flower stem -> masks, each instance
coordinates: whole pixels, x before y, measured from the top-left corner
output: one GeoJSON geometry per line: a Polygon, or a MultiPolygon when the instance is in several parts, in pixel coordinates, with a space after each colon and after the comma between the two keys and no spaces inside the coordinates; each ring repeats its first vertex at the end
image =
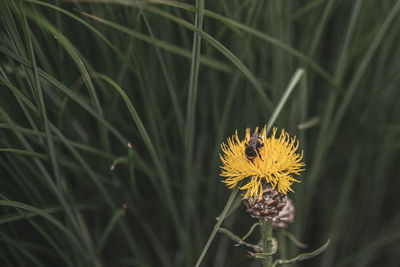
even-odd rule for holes
{"type": "Polygon", "coordinates": [[[195,267],[199,267],[202,261],[216,234],[227,214],[238,192],[238,188],[235,188],[232,192],[221,214],[220,215],[218,220],[214,227],[213,231],[210,235],[208,240],[201,253],[196,263],[195,267]]]}
{"type": "MultiPolygon", "coordinates": [[[[266,253],[270,253],[272,250],[272,220],[269,220],[265,221],[264,219],[260,219],[260,225],[262,242],[263,252],[266,253]]],[[[271,267],[273,263],[272,255],[267,255],[269,256],[266,256],[262,259],[263,267],[271,267]]]]}
{"type": "MultiPolygon", "coordinates": [[[[278,234],[278,239],[280,258],[283,259],[287,259],[287,247],[286,236],[283,230],[280,230],[278,234]]],[[[283,264],[282,267],[285,267],[286,265],[287,264],[283,264]]]]}

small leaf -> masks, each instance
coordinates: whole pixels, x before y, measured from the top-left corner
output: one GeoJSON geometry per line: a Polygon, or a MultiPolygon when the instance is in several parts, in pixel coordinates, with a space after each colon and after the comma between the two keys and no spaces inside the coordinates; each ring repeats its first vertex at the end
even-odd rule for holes
{"type": "Polygon", "coordinates": [[[329,238],[326,243],[324,245],[317,249],[312,252],[300,254],[299,255],[292,259],[287,260],[279,259],[274,262],[272,266],[273,267],[274,267],[280,264],[284,264],[293,263],[301,261],[312,258],[318,255],[327,249],[331,241],[329,238]]]}
{"type": "Polygon", "coordinates": [[[294,235],[287,231],[283,231],[284,234],[297,246],[304,249],[307,248],[307,245],[297,239],[294,235]]]}

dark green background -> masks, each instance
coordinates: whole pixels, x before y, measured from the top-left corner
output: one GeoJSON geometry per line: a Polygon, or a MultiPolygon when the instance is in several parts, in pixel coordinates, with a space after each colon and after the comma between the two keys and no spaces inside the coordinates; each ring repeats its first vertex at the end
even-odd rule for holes
{"type": "MultiPolygon", "coordinates": [[[[267,123],[297,69],[306,70],[280,111],[274,125],[299,138],[307,167],[290,196],[296,205],[296,221],[288,230],[310,247],[300,251],[288,241],[288,257],[317,248],[329,238],[333,241],[326,252],[298,266],[400,266],[400,230],[399,196],[400,100],[400,1],[346,0],[249,0],[172,2],[153,4],[123,0],[90,1],[1,0],[0,8],[0,266],[193,266],[230,194],[221,181],[219,166],[220,144],[237,130],[242,137],[246,127],[262,126],[267,123]]],[[[234,242],[218,233],[207,253],[202,266],[260,266],[260,262],[251,258],[244,247],[234,247],[234,242]]],[[[254,222],[239,204],[237,209],[222,225],[243,236],[254,222]]],[[[258,230],[248,241],[256,242],[258,230]]]]}

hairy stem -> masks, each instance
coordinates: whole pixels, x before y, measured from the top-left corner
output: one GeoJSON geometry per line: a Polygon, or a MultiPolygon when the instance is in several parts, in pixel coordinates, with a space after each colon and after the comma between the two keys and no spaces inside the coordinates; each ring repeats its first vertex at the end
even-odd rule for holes
{"type": "MultiPolygon", "coordinates": [[[[266,253],[270,253],[272,250],[272,220],[267,220],[266,222],[263,218],[261,219],[260,220],[260,225],[262,242],[263,252],[266,253]]],[[[273,263],[272,255],[267,255],[269,256],[266,256],[262,259],[263,267],[271,267],[273,263]]]]}

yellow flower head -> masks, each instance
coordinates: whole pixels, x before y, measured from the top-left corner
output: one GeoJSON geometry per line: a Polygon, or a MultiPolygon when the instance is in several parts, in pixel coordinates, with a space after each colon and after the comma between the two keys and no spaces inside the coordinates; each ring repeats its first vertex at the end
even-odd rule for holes
{"type": "MultiPolygon", "coordinates": [[[[221,144],[223,154],[219,156],[223,162],[221,176],[227,177],[223,182],[230,188],[236,187],[240,181],[245,180],[245,183],[238,189],[247,191],[243,197],[256,197],[261,198],[263,194],[263,184],[270,184],[272,188],[276,188],[280,193],[287,194],[288,191],[293,191],[290,186],[295,182],[300,182],[292,177],[292,175],[299,175],[305,165],[302,161],[303,153],[296,153],[299,145],[295,138],[290,138],[288,133],[282,130],[280,135],[276,138],[277,129],[274,127],[271,137],[267,138],[265,126],[259,135],[258,141],[260,144],[254,158],[249,158],[245,152],[246,146],[250,140],[251,136],[249,127],[246,130],[246,135],[244,140],[240,141],[237,133],[227,140],[227,144],[221,144]]],[[[258,133],[258,126],[254,132],[258,133]]]]}

